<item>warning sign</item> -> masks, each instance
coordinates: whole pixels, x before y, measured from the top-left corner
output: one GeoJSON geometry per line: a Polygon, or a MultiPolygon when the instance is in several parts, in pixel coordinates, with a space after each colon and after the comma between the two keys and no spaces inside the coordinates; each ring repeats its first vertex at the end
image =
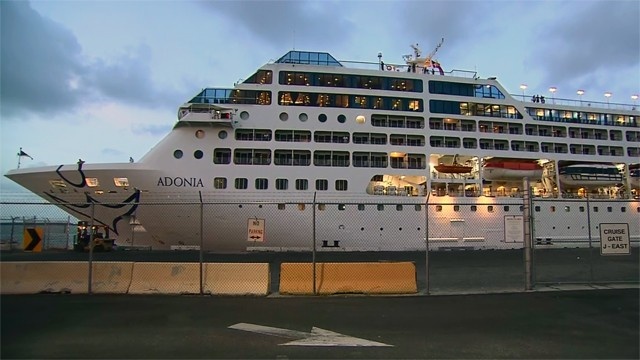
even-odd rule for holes
{"type": "Polygon", "coordinates": [[[601,255],[630,255],[630,246],[629,227],[627,223],[601,223],[599,225],[600,231],[601,255]]]}
{"type": "Polygon", "coordinates": [[[247,241],[254,242],[263,242],[265,238],[265,219],[260,219],[254,218],[252,219],[248,219],[248,234],[247,241]]]}
{"type": "Polygon", "coordinates": [[[509,216],[504,216],[504,228],[505,242],[524,242],[524,236],[523,219],[524,219],[522,215],[513,215],[509,216]]]}
{"type": "Polygon", "coordinates": [[[23,250],[25,251],[42,252],[43,233],[43,229],[40,227],[33,228],[25,228],[23,234],[23,250]]]}

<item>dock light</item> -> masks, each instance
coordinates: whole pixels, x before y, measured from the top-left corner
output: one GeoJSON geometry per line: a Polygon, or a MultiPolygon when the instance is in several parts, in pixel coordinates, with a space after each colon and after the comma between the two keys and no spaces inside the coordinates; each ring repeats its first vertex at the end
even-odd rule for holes
{"type": "Polygon", "coordinates": [[[525,100],[525,90],[527,89],[527,85],[526,84],[522,84],[521,83],[520,88],[522,91],[522,96],[524,102],[525,100]]]}
{"type": "Polygon", "coordinates": [[[630,96],[633,101],[634,108],[635,108],[637,101],[639,97],[639,95],[635,94],[630,96]]]}

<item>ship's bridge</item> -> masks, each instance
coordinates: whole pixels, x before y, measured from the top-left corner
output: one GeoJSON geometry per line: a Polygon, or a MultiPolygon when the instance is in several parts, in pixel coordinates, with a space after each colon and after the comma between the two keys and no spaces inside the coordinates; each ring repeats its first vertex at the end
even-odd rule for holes
{"type": "Polygon", "coordinates": [[[274,63],[301,64],[309,65],[330,66],[337,66],[342,67],[344,66],[331,55],[325,52],[294,51],[289,51],[274,63]]]}

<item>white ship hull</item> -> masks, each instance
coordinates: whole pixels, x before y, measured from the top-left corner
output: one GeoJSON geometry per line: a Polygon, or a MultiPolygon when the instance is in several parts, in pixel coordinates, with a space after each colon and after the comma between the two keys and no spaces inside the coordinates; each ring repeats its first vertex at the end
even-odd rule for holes
{"type": "MultiPolygon", "coordinates": [[[[425,249],[426,226],[431,248],[451,248],[498,249],[523,247],[521,242],[508,241],[505,231],[505,216],[522,215],[522,177],[532,179],[532,195],[557,196],[565,191],[563,187],[583,184],[571,177],[558,176],[551,167],[540,182],[541,171],[499,169],[481,171],[482,162],[493,157],[516,157],[552,165],[562,161],[602,161],[582,140],[563,139],[585,148],[576,156],[557,143],[558,152],[541,151],[538,146],[550,137],[525,134],[530,128],[543,128],[550,120],[533,119],[530,106],[549,108],[556,105],[534,105],[513,99],[495,79],[432,74],[425,71],[399,72],[380,71],[377,62],[373,69],[348,69],[323,54],[313,54],[323,59],[322,66],[285,60],[264,65],[257,73],[233,89],[206,89],[180,108],[179,119],[173,130],[138,162],[119,164],[80,164],[11,170],[5,176],[81,220],[93,220],[110,227],[120,245],[149,246],[154,249],[200,246],[209,251],[274,251],[311,250],[314,246],[323,251],[396,251],[425,249]],[[445,113],[429,103],[433,101],[460,101],[461,95],[430,94],[430,81],[451,82],[471,90],[467,101],[485,103],[485,96],[472,94],[490,89],[506,96],[490,100],[502,111],[491,114],[445,113]],[[451,157],[468,164],[472,172],[443,174],[434,170],[438,160],[451,157]],[[520,126],[514,134],[485,132],[481,121],[491,121],[497,132],[501,126],[520,126]],[[354,77],[342,87],[324,84],[317,73],[328,73],[331,79],[354,77]],[[378,89],[356,83],[365,76],[380,80],[378,89]],[[258,237],[250,232],[252,221],[263,224],[258,237]],[[304,78],[314,84],[293,82],[304,78]],[[491,179],[510,180],[507,185],[491,179]]],[[[585,240],[584,213],[573,210],[560,214],[554,210],[568,206],[559,200],[544,203],[535,215],[536,226],[547,238],[585,240]]],[[[612,207],[612,213],[598,213],[601,221],[629,223],[633,240],[640,236],[639,201],[622,196],[603,201],[602,207],[612,207]]],[[[617,182],[596,179],[587,184],[608,188],[600,193],[619,194],[617,182]]],[[[637,159],[633,152],[626,156],[604,156],[606,161],[617,161],[622,168],[637,159]]],[[[621,110],[617,114],[625,119],[638,119],[639,111],[621,110]]],[[[574,113],[594,111],[593,107],[573,107],[566,107],[574,113]]],[[[622,129],[619,122],[604,128],[622,129]]],[[[608,140],[602,140],[600,146],[611,146],[608,140]]],[[[623,139],[620,146],[635,144],[623,139]]],[[[592,233],[597,233],[597,222],[593,222],[592,233]]]]}

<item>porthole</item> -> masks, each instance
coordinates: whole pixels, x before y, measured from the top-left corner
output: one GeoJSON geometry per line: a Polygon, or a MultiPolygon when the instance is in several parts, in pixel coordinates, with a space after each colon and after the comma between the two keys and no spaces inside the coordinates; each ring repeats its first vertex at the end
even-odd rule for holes
{"type": "Polygon", "coordinates": [[[299,120],[303,122],[307,121],[308,119],[308,115],[305,113],[301,113],[299,116],[299,120]]]}
{"type": "Polygon", "coordinates": [[[194,157],[197,159],[201,159],[203,156],[203,152],[200,150],[196,150],[194,153],[194,157]]]}
{"type": "Polygon", "coordinates": [[[327,117],[326,114],[321,114],[318,116],[318,120],[323,123],[327,121],[327,117]]]}
{"type": "Polygon", "coordinates": [[[240,118],[243,120],[247,120],[249,117],[249,113],[246,111],[242,111],[240,114],[240,118]]]}
{"type": "Polygon", "coordinates": [[[182,150],[175,150],[173,154],[174,156],[174,158],[178,159],[182,158],[183,154],[182,150]]]}
{"type": "Polygon", "coordinates": [[[288,119],[288,114],[286,112],[282,112],[281,114],[280,112],[279,119],[282,121],[287,121],[288,119]]]}
{"type": "Polygon", "coordinates": [[[224,130],[223,130],[218,133],[218,137],[221,139],[225,139],[228,135],[228,133],[224,130]]]}
{"type": "Polygon", "coordinates": [[[196,138],[200,139],[204,138],[205,134],[206,133],[202,130],[197,130],[195,134],[196,138]]]}
{"type": "Polygon", "coordinates": [[[337,118],[339,123],[345,123],[346,121],[346,116],[342,114],[337,117],[339,118],[337,118]]]}
{"type": "Polygon", "coordinates": [[[366,120],[366,118],[362,115],[358,115],[356,118],[356,123],[360,124],[364,124],[366,120]]]}

